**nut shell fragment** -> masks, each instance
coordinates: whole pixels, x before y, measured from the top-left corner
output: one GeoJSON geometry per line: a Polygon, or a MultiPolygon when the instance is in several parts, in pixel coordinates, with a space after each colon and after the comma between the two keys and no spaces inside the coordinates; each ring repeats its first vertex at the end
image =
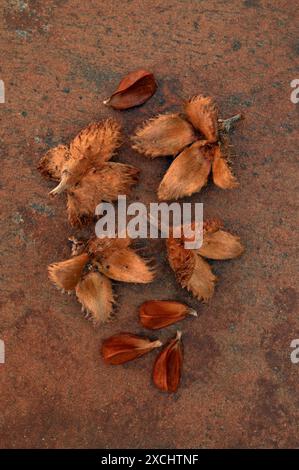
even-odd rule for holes
{"type": "Polygon", "coordinates": [[[141,105],[145,102],[155,93],[157,86],[154,76],[151,72],[146,71],[142,69],[140,69],[130,73],[122,79],[118,86],[117,90],[113,93],[111,97],[104,101],[104,105],[109,105],[115,109],[122,110],[141,105]]]}
{"type": "Polygon", "coordinates": [[[105,362],[112,365],[118,365],[135,359],[149,352],[155,348],[159,347],[163,344],[159,340],[151,341],[150,339],[129,333],[121,333],[110,337],[103,341],[101,351],[101,353],[105,362]]]}
{"type": "Polygon", "coordinates": [[[146,328],[151,329],[158,329],[163,328],[179,321],[183,319],[189,315],[197,316],[197,313],[186,305],[182,303],[174,301],[167,301],[152,300],[143,303],[140,307],[139,312],[139,316],[141,324],[146,328]]]}
{"type": "Polygon", "coordinates": [[[155,362],[153,370],[153,381],[156,387],[162,391],[167,392],[176,392],[180,382],[182,365],[183,361],[183,352],[181,338],[181,332],[178,331],[176,337],[169,342],[163,349],[158,356],[155,362]]]}

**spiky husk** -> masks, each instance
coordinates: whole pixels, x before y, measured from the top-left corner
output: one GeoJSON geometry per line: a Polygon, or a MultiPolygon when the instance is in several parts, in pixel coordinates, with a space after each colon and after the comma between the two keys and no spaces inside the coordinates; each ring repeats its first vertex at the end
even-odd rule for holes
{"type": "Polygon", "coordinates": [[[213,178],[214,184],[222,189],[232,189],[238,186],[239,184],[236,179],[232,173],[226,158],[222,155],[221,150],[219,146],[215,147],[214,156],[212,167],[213,178]]]}
{"type": "Polygon", "coordinates": [[[185,196],[189,196],[194,193],[199,191],[206,185],[211,168],[211,157],[213,151],[209,145],[204,145],[205,141],[198,141],[178,155],[171,165],[161,181],[158,191],[158,196],[159,200],[177,199],[185,196]]]}
{"type": "Polygon", "coordinates": [[[114,301],[111,281],[100,273],[96,272],[88,272],[76,287],[76,293],[78,300],[82,305],[82,309],[87,317],[96,325],[106,322],[111,316],[114,301]]]}
{"type": "Polygon", "coordinates": [[[176,155],[196,139],[192,126],[178,114],[169,114],[167,115],[160,115],[147,121],[144,125],[137,130],[135,136],[132,138],[133,142],[133,148],[139,152],[145,155],[153,158],[161,156],[176,155]]]}
{"type": "Polygon", "coordinates": [[[203,260],[194,250],[188,250],[183,247],[180,241],[172,238],[167,239],[167,245],[168,259],[171,267],[175,273],[177,281],[181,284],[181,286],[192,292],[192,294],[200,300],[207,301],[213,296],[216,279],[208,263],[203,260]]]}
{"type": "Polygon", "coordinates": [[[100,272],[101,272],[111,279],[118,281],[130,283],[149,283],[153,281],[155,275],[154,270],[150,268],[146,262],[136,253],[130,248],[123,248],[118,250],[112,250],[104,251],[101,257],[97,257],[96,265],[100,272]]]}
{"type": "Polygon", "coordinates": [[[194,127],[200,131],[206,139],[210,142],[216,142],[218,139],[218,109],[212,97],[205,97],[201,95],[198,95],[193,97],[186,103],[185,107],[185,111],[188,118],[194,127]]]}
{"type": "Polygon", "coordinates": [[[69,148],[64,145],[60,145],[51,149],[41,158],[39,162],[38,169],[44,177],[45,176],[51,178],[51,179],[59,181],[61,177],[62,170],[66,162],[70,159],[70,155],[69,148]]]}
{"type": "Polygon", "coordinates": [[[210,259],[219,260],[231,259],[235,258],[239,256],[244,252],[244,248],[240,241],[240,238],[226,231],[222,230],[218,230],[213,232],[204,232],[203,241],[202,245],[197,251],[200,255],[210,259]]]}
{"type": "Polygon", "coordinates": [[[76,286],[80,279],[85,266],[89,259],[88,253],[84,253],[73,257],[67,260],[55,263],[48,266],[48,272],[50,280],[59,288],[67,291],[75,289],[76,286]]]}
{"type": "Polygon", "coordinates": [[[110,118],[104,121],[91,123],[74,138],[70,145],[71,154],[74,159],[78,159],[83,155],[87,157],[91,166],[97,167],[101,165],[112,157],[116,149],[120,146],[121,138],[121,125],[115,120],[110,118]]]}
{"type": "Polygon", "coordinates": [[[119,194],[129,194],[132,187],[137,182],[139,170],[133,166],[120,163],[109,162],[100,169],[89,171],[81,180],[77,186],[68,191],[68,197],[67,208],[69,221],[72,226],[79,226],[93,219],[97,205],[102,201],[110,202],[116,200],[119,194]]]}

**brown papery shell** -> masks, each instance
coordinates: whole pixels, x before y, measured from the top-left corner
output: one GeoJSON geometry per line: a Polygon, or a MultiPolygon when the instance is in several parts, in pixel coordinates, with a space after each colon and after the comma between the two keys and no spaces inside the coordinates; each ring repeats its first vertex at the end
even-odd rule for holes
{"type": "Polygon", "coordinates": [[[155,93],[157,86],[154,76],[151,72],[146,71],[142,69],[140,69],[130,73],[121,80],[116,91],[112,95],[109,99],[105,100],[104,104],[112,107],[115,109],[122,110],[143,104],[146,101],[155,93]]]}
{"type": "Polygon", "coordinates": [[[177,199],[185,196],[189,196],[199,191],[206,185],[211,168],[211,161],[210,157],[213,151],[210,147],[203,144],[207,141],[197,141],[192,145],[177,156],[168,169],[161,182],[158,191],[158,196],[159,200],[164,200],[177,199]]]}
{"type": "Polygon", "coordinates": [[[192,126],[177,114],[167,114],[158,116],[147,121],[141,128],[137,129],[135,136],[132,138],[133,142],[133,148],[144,155],[154,158],[159,156],[176,155],[196,139],[192,126]]]}
{"type": "Polygon", "coordinates": [[[236,179],[232,173],[228,163],[226,159],[222,156],[220,148],[218,145],[215,149],[213,162],[212,167],[213,178],[214,184],[222,189],[232,189],[238,186],[239,184],[236,179]]]}
{"type": "Polygon", "coordinates": [[[75,256],[67,260],[55,263],[48,266],[48,272],[50,280],[59,288],[69,291],[69,290],[73,290],[79,281],[84,268],[87,263],[89,259],[88,254],[84,253],[78,256],[75,256]]]}
{"type": "Polygon", "coordinates": [[[150,339],[129,333],[121,333],[110,337],[103,341],[101,351],[101,353],[105,362],[112,365],[118,365],[135,359],[149,352],[155,348],[159,347],[163,344],[159,340],[151,341],[150,339]]]}
{"type": "Polygon", "coordinates": [[[190,315],[197,316],[197,313],[186,305],[182,303],[174,301],[168,301],[152,300],[143,303],[140,307],[139,312],[139,316],[141,324],[146,328],[151,329],[160,329],[177,322],[185,318],[188,314],[190,315]]]}
{"type": "Polygon", "coordinates": [[[162,391],[167,392],[176,392],[180,382],[182,365],[183,361],[183,353],[181,339],[181,333],[177,331],[177,336],[168,343],[163,349],[158,356],[155,362],[153,370],[153,381],[156,387],[162,391]]]}
{"type": "Polygon", "coordinates": [[[198,95],[193,97],[186,103],[185,107],[185,111],[188,118],[194,127],[200,131],[209,142],[216,142],[218,139],[218,109],[212,97],[205,97],[201,95],[198,95]]]}
{"type": "Polygon", "coordinates": [[[95,325],[103,323],[109,319],[111,315],[114,302],[111,282],[108,278],[97,272],[90,272],[80,281],[76,287],[76,293],[78,300],[82,305],[84,313],[92,320],[95,325]]]}

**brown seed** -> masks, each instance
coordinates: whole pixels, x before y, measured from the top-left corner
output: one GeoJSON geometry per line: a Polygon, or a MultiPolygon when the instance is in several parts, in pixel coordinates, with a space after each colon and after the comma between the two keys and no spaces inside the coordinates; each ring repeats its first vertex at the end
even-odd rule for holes
{"type": "Polygon", "coordinates": [[[102,346],[101,352],[103,357],[106,363],[113,365],[118,365],[135,359],[149,352],[153,349],[161,346],[162,344],[159,340],[151,341],[150,339],[133,334],[129,333],[119,333],[121,334],[114,335],[103,341],[102,346]]]}
{"type": "Polygon", "coordinates": [[[66,290],[73,290],[79,281],[82,274],[83,270],[89,259],[88,253],[84,253],[78,256],[75,256],[67,260],[60,262],[54,263],[48,266],[48,272],[50,280],[55,284],[58,288],[66,290]]]}
{"type": "Polygon", "coordinates": [[[144,155],[154,158],[159,156],[176,155],[188,145],[196,140],[193,128],[185,119],[181,118],[179,114],[168,114],[158,116],[149,120],[141,127],[137,130],[135,135],[132,139],[133,143],[133,148],[144,155]]]}
{"type": "Polygon", "coordinates": [[[200,131],[206,139],[210,142],[216,142],[218,139],[218,109],[212,97],[205,97],[201,95],[198,95],[193,97],[186,103],[185,107],[185,111],[188,118],[194,127],[200,131]]]}
{"type": "Polygon", "coordinates": [[[181,332],[178,331],[176,337],[169,342],[163,349],[158,356],[154,364],[153,373],[153,379],[154,383],[161,391],[170,392],[176,392],[180,382],[182,365],[183,359],[183,354],[181,338],[181,332]]]}
{"type": "Polygon", "coordinates": [[[190,308],[186,305],[182,303],[174,301],[167,301],[152,300],[143,303],[140,307],[139,312],[139,316],[141,324],[146,328],[151,329],[160,329],[177,322],[183,319],[188,315],[198,316],[197,315],[196,311],[190,308]]]}
{"type": "Polygon", "coordinates": [[[121,80],[116,91],[112,95],[112,96],[103,102],[105,105],[109,105],[115,109],[122,110],[141,105],[145,102],[155,93],[157,86],[154,75],[150,72],[141,69],[130,73],[121,80]]]}

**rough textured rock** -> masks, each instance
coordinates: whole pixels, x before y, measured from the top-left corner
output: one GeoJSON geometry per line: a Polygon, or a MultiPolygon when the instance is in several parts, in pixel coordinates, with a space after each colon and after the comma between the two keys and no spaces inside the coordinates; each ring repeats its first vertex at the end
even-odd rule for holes
{"type": "MultiPolygon", "coordinates": [[[[175,447],[298,447],[298,365],[293,365],[289,357],[291,340],[299,336],[298,310],[296,306],[295,232],[297,224],[295,197],[298,145],[298,106],[290,101],[290,81],[298,77],[298,32],[295,17],[299,12],[286,0],[203,1],[127,0],[112,0],[84,2],[78,0],[14,1],[2,3],[0,76],[6,86],[6,104],[0,104],[1,204],[1,291],[0,334],[6,345],[6,365],[0,365],[0,447],[175,447]],[[206,216],[224,218],[228,230],[239,235],[248,249],[241,259],[212,264],[220,278],[214,298],[207,306],[199,303],[178,286],[165,259],[163,240],[143,242],[147,252],[158,260],[160,277],[152,284],[143,286],[115,285],[119,305],[118,320],[96,331],[82,316],[76,300],[59,293],[47,280],[47,264],[69,255],[66,239],[70,233],[62,200],[48,200],[47,193],[54,186],[43,179],[35,169],[40,156],[58,143],[66,143],[91,121],[111,116],[119,117],[128,135],[146,119],[157,113],[179,111],[182,100],[196,93],[214,95],[224,118],[241,111],[246,117],[232,137],[236,155],[233,159],[233,170],[241,184],[238,189],[225,192],[210,184],[190,200],[203,202],[206,216]],[[122,330],[143,333],[137,321],[137,306],[152,298],[180,300],[199,310],[199,319],[182,323],[185,348],[185,360],[181,387],[175,396],[163,396],[150,382],[154,353],[120,368],[103,365],[99,352],[101,339],[122,330]],[[150,69],[155,75],[159,85],[157,93],[142,107],[121,113],[106,108],[102,103],[126,73],[139,67],[150,69]]],[[[124,144],[117,160],[138,166],[142,169],[141,180],[131,198],[151,202],[171,159],[147,160],[124,144]]],[[[160,333],[163,340],[175,333],[176,325],[160,333]]]]}

